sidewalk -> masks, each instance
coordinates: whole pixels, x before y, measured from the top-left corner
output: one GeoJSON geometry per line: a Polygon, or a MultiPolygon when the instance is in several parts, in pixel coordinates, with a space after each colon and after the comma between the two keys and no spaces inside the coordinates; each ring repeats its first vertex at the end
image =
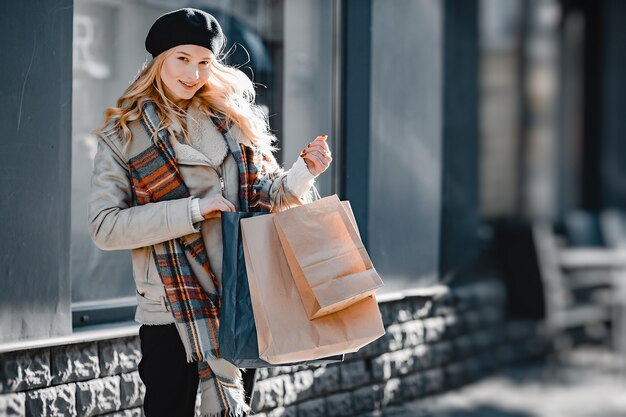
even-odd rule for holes
{"type": "Polygon", "coordinates": [[[402,407],[390,408],[383,412],[383,417],[626,417],[626,372],[620,372],[617,359],[599,351],[578,351],[566,365],[557,367],[541,363],[526,364],[508,369],[498,374],[450,393],[406,404],[402,407]]]}

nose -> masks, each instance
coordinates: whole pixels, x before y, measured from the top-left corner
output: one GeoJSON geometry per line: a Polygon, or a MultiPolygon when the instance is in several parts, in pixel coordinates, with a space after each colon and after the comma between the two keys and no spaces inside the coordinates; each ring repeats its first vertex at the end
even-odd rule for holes
{"type": "Polygon", "coordinates": [[[189,81],[196,81],[199,77],[198,68],[195,66],[189,66],[187,70],[187,76],[189,77],[189,81]]]}

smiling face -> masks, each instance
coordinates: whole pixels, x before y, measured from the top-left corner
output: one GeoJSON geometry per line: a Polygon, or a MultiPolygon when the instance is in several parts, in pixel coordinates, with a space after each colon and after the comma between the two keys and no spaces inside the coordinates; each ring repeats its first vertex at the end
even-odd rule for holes
{"type": "Polygon", "coordinates": [[[180,45],[173,48],[173,52],[167,56],[163,63],[160,74],[161,79],[166,88],[166,93],[169,98],[175,102],[191,99],[196,92],[207,82],[210,70],[210,62],[213,58],[213,53],[207,48],[201,46],[188,44],[190,45],[180,45]]]}

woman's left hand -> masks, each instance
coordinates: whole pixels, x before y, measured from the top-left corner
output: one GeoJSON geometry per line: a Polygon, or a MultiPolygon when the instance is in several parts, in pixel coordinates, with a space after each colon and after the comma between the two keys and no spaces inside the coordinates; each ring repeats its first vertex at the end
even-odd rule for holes
{"type": "Polygon", "coordinates": [[[327,142],[326,144],[327,135],[323,135],[317,137],[304,148],[300,155],[304,160],[311,174],[317,176],[327,169],[332,161],[331,154],[327,142]]]}

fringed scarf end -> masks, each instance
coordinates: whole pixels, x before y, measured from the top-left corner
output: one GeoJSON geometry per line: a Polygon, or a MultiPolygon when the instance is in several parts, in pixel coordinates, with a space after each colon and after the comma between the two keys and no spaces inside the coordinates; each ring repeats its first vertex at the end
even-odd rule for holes
{"type": "Polygon", "coordinates": [[[309,190],[305,194],[301,199],[301,200],[304,204],[308,204],[321,199],[319,192],[314,184],[313,184],[309,190]]]}
{"type": "Polygon", "coordinates": [[[241,407],[236,410],[229,410],[229,411],[225,413],[220,411],[221,412],[215,412],[205,413],[201,414],[201,417],[244,417],[250,415],[250,408],[248,407],[245,408],[241,407]]]}
{"type": "MultiPolygon", "coordinates": [[[[270,210],[273,212],[279,212],[284,211],[296,205],[290,203],[290,198],[288,195],[289,192],[286,186],[286,178],[283,178],[278,185],[274,196],[272,209],[270,210]]],[[[315,185],[312,185],[310,189],[302,196],[301,195],[300,200],[301,204],[307,204],[311,203],[320,199],[321,197],[315,185]]]]}
{"type": "Polygon", "coordinates": [[[242,417],[249,416],[251,412],[251,408],[246,405],[242,405],[235,408],[225,411],[202,412],[200,417],[242,417]]]}
{"type": "Polygon", "coordinates": [[[278,188],[276,191],[275,196],[273,200],[273,205],[271,211],[274,212],[278,212],[286,210],[289,208],[288,198],[286,194],[287,192],[285,184],[287,179],[283,179],[278,186],[278,188]]]}

